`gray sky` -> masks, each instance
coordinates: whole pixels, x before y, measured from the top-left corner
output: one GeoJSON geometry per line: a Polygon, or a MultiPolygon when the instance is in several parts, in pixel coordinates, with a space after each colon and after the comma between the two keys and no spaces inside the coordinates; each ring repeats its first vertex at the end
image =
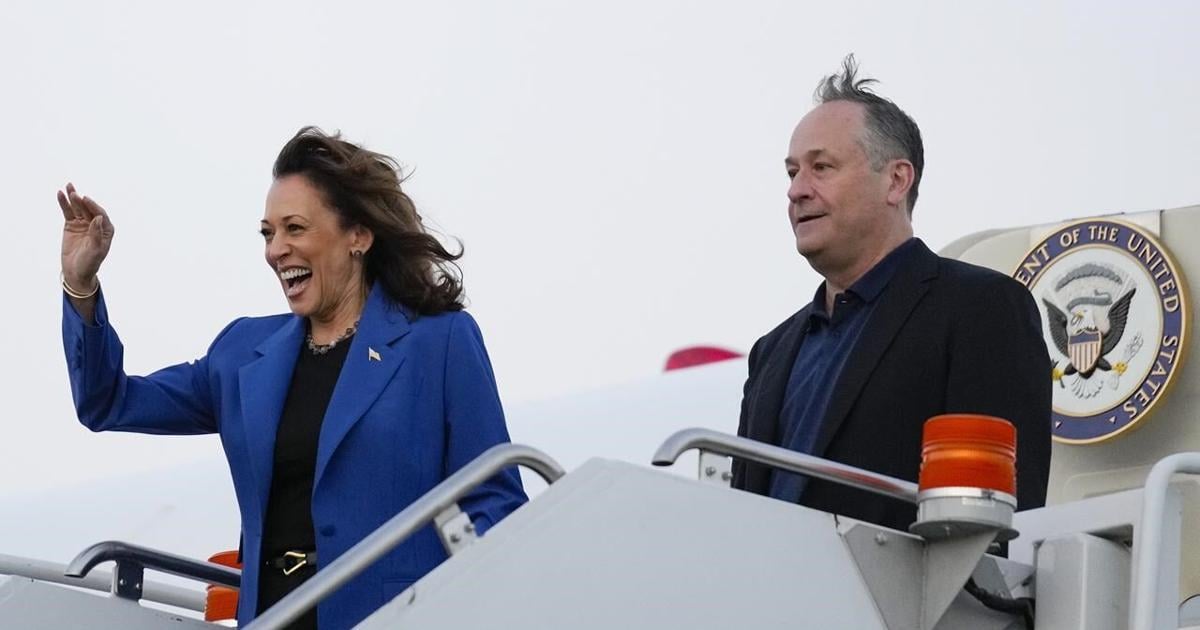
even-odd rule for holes
{"type": "Polygon", "coordinates": [[[239,315],[279,312],[287,307],[263,259],[257,228],[274,154],[300,125],[317,124],[396,157],[415,171],[407,187],[429,221],[466,244],[465,282],[507,402],[533,401],[655,374],[670,351],[693,343],[715,343],[746,351],[757,337],[809,299],[818,280],[794,250],[785,212],[783,156],[791,128],[809,107],[814,83],[850,51],[923,129],[928,163],[915,216],[916,230],[935,249],[968,232],[1104,212],[1200,204],[1200,121],[1197,116],[1200,2],[976,3],[788,2],[234,3],[84,2],[9,2],[0,29],[0,113],[8,125],[0,165],[6,225],[0,236],[0,261],[9,272],[0,317],[9,359],[1,364],[0,493],[164,466],[213,454],[217,440],[88,434],[73,418],[60,342],[59,241],[61,222],[53,191],[69,179],[108,208],[118,230],[113,251],[101,274],[114,322],[126,343],[126,368],[134,374],[198,356],[226,322],[239,315]]]}

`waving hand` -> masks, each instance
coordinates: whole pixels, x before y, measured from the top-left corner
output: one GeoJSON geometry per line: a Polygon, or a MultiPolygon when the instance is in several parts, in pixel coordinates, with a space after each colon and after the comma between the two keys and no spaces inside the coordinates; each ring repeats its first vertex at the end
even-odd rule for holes
{"type": "Polygon", "coordinates": [[[97,283],[97,273],[110,248],[114,233],[113,225],[104,209],[91,198],[79,195],[72,183],[67,183],[65,190],[57,193],[58,203],[63,212],[64,222],[61,257],[61,263],[65,281],[76,291],[91,292],[97,283]]]}

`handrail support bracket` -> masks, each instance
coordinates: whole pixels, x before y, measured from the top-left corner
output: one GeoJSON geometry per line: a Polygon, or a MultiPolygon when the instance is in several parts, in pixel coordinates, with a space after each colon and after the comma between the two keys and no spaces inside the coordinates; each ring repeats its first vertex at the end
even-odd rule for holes
{"type": "Polygon", "coordinates": [[[478,538],[475,528],[468,515],[460,509],[456,502],[437,514],[433,520],[439,537],[448,554],[453,555],[475,542],[478,538]]]}
{"type": "Polygon", "coordinates": [[[700,481],[726,487],[731,486],[732,476],[732,459],[727,456],[700,448],[698,460],[698,477],[700,481]]]}
{"type": "Polygon", "coordinates": [[[143,565],[137,561],[124,559],[116,561],[116,569],[112,575],[112,594],[119,598],[137,602],[142,598],[143,589],[144,569],[143,565]]]}

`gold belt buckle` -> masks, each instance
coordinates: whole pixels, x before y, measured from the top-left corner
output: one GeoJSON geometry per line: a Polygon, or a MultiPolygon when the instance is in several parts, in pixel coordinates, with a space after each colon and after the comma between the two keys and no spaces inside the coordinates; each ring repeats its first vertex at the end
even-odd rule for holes
{"type": "Polygon", "coordinates": [[[298,561],[288,567],[283,569],[282,571],[285,576],[289,576],[301,568],[308,564],[307,553],[296,551],[288,551],[283,554],[283,557],[289,559],[298,561]]]}

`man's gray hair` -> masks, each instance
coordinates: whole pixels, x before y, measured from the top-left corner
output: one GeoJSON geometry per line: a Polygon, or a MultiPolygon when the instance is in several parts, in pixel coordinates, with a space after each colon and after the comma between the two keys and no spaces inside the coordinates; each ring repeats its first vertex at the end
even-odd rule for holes
{"type": "Polygon", "coordinates": [[[863,105],[865,133],[861,143],[870,161],[872,168],[878,171],[889,161],[895,159],[906,159],[914,165],[914,176],[907,200],[910,215],[918,197],[918,189],[924,167],[923,146],[919,128],[913,119],[891,101],[875,94],[870,88],[878,80],[866,78],[857,79],[858,65],[852,52],[843,59],[841,72],[826,77],[820,81],[814,95],[817,105],[841,100],[863,105]]]}

